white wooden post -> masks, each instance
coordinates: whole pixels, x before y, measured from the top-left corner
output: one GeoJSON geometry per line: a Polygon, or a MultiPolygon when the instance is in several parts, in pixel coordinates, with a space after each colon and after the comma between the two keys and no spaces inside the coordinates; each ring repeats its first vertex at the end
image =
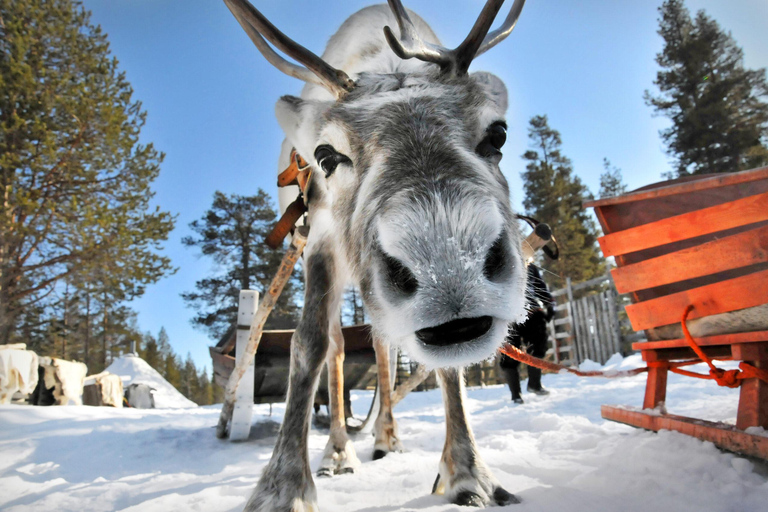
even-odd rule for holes
{"type": "MultiPolygon", "coordinates": [[[[237,388],[229,436],[230,441],[242,441],[248,438],[251,426],[255,376],[254,371],[254,360],[252,357],[242,378],[243,384],[237,388]]],[[[253,322],[259,302],[259,292],[250,290],[241,290],[240,292],[237,322],[236,347],[236,364],[240,364],[241,358],[247,353],[246,348],[249,338],[250,327],[253,322]]]]}

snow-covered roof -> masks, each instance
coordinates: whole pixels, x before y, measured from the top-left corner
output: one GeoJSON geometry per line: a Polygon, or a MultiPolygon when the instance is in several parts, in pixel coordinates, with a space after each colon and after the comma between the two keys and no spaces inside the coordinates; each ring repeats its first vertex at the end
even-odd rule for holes
{"type": "Polygon", "coordinates": [[[141,383],[146,384],[155,389],[154,398],[156,408],[179,408],[198,407],[195,403],[185,397],[157,371],[141,358],[134,354],[127,354],[116,359],[105,371],[121,376],[124,387],[134,383],[141,383]]]}

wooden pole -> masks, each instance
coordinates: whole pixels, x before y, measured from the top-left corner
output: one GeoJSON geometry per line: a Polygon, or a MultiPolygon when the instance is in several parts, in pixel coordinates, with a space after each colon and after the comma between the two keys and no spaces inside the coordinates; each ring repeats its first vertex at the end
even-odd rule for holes
{"type": "Polygon", "coordinates": [[[284,287],[291,275],[296,262],[301,255],[306,245],[310,227],[303,226],[297,228],[290,246],[284,257],[278,270],[260,304],[250,328],[248,342],[242,357],[237,362],[231,374],[225,390],[224,401],[216,431],[217,438],[225,438],[228,434],[227,427],[233,413],[237,389],[243,376],[246,372],[250,362],[255,357],[262,334],[265,323],[284,287]]]}
{"type": "Polygon", "coordinates": [[[419,364],[415,372],[412,373],[408,379],[400,384],[391,395],[391,407],[393,408],[414,389],[420,385],[429,375],[430,373],[424,365],[419,364]]]}

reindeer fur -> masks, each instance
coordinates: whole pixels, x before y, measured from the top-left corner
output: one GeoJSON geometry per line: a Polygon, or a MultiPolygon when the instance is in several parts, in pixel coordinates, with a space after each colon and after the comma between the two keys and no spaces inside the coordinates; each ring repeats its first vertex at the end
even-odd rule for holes
{"type": "MultiPolygon", "coordinates": [[[[414,359],[439,370],[446,410],[447,437],[435,490],[459,505],[513,504],[518,500],[503,489],[482,461],[474,441],[463,403],[463,366],[492,356],[504,340],[509,324],[525,319],[525,272],[520,247],[521,237],[510,206],[508,185],[498,166],[498,158],[486,158],[475,151],[492,123],[503,122],[508,97],[502,81],[488,73],[446,73],[433,63],[398,58],[388,44],[382,30],[385,25],[397,27],[396,19],[385,4],[364,9],[350,17],[330,40],[322,60],[347,72],[356,87],[337,99],[322,87],[308,83],[300,97],[283,96],[276,105],[277,118],[286,135],[279,167],[287,165],[289,147],[294,147],[315,168],[305,193],[311,230],[305,251],[306,303],[292,342],[290,378],[285,416],[272,457],[246,507],[247,511],[317,511],[315,490],[308,459],[307,444],[312,399],[324,360],[328,359],[332,385],[331,407],[336,419],[321,467],[328,473],[352,472],[360,464],[343,428],[339,386],[344,342],[338,331],[339,309],[345,285],[359,285],[372,324],[381,373],[389,368],[381,362],[388,345],[401,346],[414,359]],[[464,319],[483,332],[474,338],[453,344],[425,343],[417,334],[464,319]],[[327,145],[348,158],[328,177],[313,156],[317,147],[327,145]],[[404,267],[417,287],[412,292],[391,277],[404,267]],[[492,250],[500,254],[500,263],[489,270],[487,262],[492,250]]],[[[376,423],[376,449],[384,452],[402,449],[388,402],[390,389],[382,387],[383,406],[376,423]]],[[[419,16],[408,12],[423,39],[438,44],[437,37],[419,16]]],[[[294,192],[281,192],[282,205],[296,197],[294,192]]]]}

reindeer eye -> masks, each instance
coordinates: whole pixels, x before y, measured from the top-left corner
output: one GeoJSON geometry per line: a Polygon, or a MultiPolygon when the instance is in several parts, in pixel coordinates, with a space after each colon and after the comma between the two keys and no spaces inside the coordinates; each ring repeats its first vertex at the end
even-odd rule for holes
{"type": "Polygon", "coordinates": [[[351,163],[349,158],[339,153],[331,146],[326,144],[317,147],[314,154],[316,161],[325,173],[327,177],[331,176],[335,171],[339,163],[351,163]]]}
{"type": "Polygon", "coordinates": [[[506,141],[506,123],[498,121],[488,127],[484,138],[476,148],[476,153],[485,158],[497,157],[501,158],[501,154],[500,150],[506,141]]]}

